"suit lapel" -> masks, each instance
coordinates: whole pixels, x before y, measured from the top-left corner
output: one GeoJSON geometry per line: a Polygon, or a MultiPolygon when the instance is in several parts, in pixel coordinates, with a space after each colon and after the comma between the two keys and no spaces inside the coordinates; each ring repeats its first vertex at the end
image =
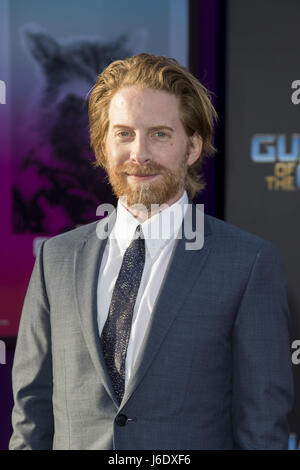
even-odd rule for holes
{"type": "MultiPolygon", "coordinates": [[[[186,238],[184,232],[181,239],[175,241],[176,245],[171,259],[153,311],[151,317],[148,328],[135,364],[131,378],[125,391],[121,406],[123,406],[132,394],[147,371],[172,323],[179,312],[184,301],[194,283],[204,266],[210,250],[210,239],[208,238],[211,232],[208,219],[206,219],[204,229],[204,244],[202,248],[197,250],[186,250],[186,243],[192,240],[186,238]]],[[[194,232],[195,230],[196,206],[190,201],[184,221],[191,220],[194,232]]]]}
{"type": "Polygon", "coordinates": [[[97,315],[97,291],[99,272],[101,262],[109,233],[108,227],[112,228],[116,215],[116,210],[110,216],[95,224],[95,229],[93,234],[83,241],[75,257],[74,275],[75,289],[79,316],[84,336],[91,358],[98,373],[108,394],[116,404],[118,406],[113,390],[110,378],[108,374],[102,351],[101,341],[99,335],[97,315]]]}

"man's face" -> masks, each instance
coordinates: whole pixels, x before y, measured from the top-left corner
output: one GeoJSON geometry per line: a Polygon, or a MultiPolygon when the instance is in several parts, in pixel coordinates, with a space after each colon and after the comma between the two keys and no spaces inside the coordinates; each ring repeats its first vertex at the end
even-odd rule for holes
{"type": "Polygon", "coordinates": [[[121,88],[112,98],[109,109],[109,126],[105,146],[106,164],[108,175],[114,191],[117,197],[127,196],[127,207],[137,204],[143,204],[149,212],[151,204],[171,204],[179,198],[183,192],[187,166],[193,163],[198,157],[200,152],[196,156],[194,145],[191,153],[188,138],[179,116],[179,105],[178,100],[175,96],[164,91],[135,87],[121,88]]]}

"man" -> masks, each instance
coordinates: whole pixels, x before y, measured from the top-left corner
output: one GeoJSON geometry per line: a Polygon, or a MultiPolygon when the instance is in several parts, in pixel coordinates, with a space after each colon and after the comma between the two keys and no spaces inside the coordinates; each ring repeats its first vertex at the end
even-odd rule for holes
{"type": "Polygon", "coordinates": [[[213,126],[216,116],[206,90],[188,71],[173,60],[145,54],[112,63],[101,75],[92,90],[89,103],[91,142],[98,164],[105,167],[114,191],[119,199],[117,209],[106,218],[52,238],[42,244],[37,258],[23,308],[13,368],[14,399],[12,449],[286,449],[289,433],[287,415],[292,408],[293,390],[288,329],[289,317],[285,279],[281,260],[275,247],[269,242],[213,217],[204,215],[204,235],[200,209],[191,203],[193,198],[204,186],[198,175],[204,156],[212,152],[213,126]],[[194,247],[188,234],[194,233],[194,247]]]}

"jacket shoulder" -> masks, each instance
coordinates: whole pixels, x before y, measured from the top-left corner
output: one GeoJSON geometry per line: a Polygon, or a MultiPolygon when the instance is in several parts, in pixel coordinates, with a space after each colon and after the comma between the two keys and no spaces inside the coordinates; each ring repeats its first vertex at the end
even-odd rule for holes
{"type": "Polygon", "coordinates": [[[92,236],[96,234],[97,225],[104,223],[104,219],[102,219],[75,228],[66,232],[57,235],[50,238],[44,242],[44,248],[46,253],[51,254],[60,252],[64,254],[68,252],[72,252],[77,249],[79,245],[83,243],[92,236]]]}
{"type": "Polygon", "coordinates": [[[205,217],[205,222],[209,224],[211,232],[216,242],[221,248],[222,250],[231,249],[244,249],[248,251],[256,252],[261,249],[267,249],[276,250],[276,248],[272,242],[228,222],[206,214],[205,217]]]}

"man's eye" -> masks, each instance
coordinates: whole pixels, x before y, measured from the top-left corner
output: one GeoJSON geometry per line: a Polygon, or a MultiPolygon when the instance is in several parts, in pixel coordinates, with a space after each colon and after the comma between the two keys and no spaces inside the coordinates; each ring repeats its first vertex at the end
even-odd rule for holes
{"type": "Polygon", "coordinates": [[[164,132],[162,131],[158,131],[153,134],[157,137],[162,138],[166,137],[168,135],[164,132]]]}
{"type": "Polygon", "coordinates": [[[123,137],[129,137],[130,135],[129,131],[120,131],[118,134],[118,136],[123,137]]]}

